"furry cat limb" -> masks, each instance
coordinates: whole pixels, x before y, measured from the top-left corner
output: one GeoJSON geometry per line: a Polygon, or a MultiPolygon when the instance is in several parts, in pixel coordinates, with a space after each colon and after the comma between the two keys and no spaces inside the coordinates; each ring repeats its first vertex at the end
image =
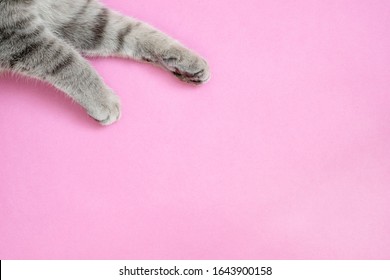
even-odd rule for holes
{"type": "Polygon", "coordinates": [[[205,60],[173,39],[147,24],[132,18],[124,16],[105,7],[96,0],[0,0],[0,70],[6,70],[39,79],[47,82],[64,92],[84,108],[90,116],[104,125],[109,125],[120,118],[120,105],[118,97],[104,83],[97,73],[82,56],[118,56],[152,63],[163,67],[185,82],[200,84],[206,82],[210,76],[208,65],[205,60]]]}

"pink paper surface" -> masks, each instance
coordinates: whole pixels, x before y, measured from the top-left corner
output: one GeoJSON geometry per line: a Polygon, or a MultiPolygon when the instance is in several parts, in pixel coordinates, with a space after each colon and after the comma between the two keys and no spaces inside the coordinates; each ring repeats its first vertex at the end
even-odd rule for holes
{"type": "Polygon", "coordinates": [[[90,60],[106,82],[121,97],[123,113],[120,122],[110,127],[101,127],[86,115],[82,109],[51,87],[40,82],[8,75],[0,79],[0,259],[390,259],[390,2],[386,0],[270,1],[143,0],[139,1],[105,0],[106,4],[121,12],[149,22],[203,55],[210,63],[213,77],[208,84],[198,87],[183,84],[170,74],[149,65],[118,59],[96,59],[90,60]]]}

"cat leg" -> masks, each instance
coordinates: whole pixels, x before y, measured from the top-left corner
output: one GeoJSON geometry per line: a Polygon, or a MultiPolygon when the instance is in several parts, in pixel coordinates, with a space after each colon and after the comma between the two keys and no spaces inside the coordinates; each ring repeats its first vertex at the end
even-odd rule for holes
{"type": "Polygon", "coordinates": [[[102,80],[95,71],[83,57],[70,45],[55,36],[46,30],[43,26],[38,25],[25,31],[16,35],[16,31],[1,46],[1,48],[7,48],[8,56],[3,62],[7,70],[39,79],[47,82],[64,92],[83,107],[85,108],[89,115],[104,125],[111,124],[120,118],[120,107],[118,97],[104,84],[102,80]]]}
{"type": "Polygon", "coordinates": [[[80,15],[72,21],[65,23],[56,29],[58,33],[63,36],[85,55],[92,56],[117,56],[131,58],[141,61],[149,62],[161,66],[172,73],[180,79],[186,82],[197,84],[203,83],[209,80],[210,76],[209,68],[205,60],[170,37],[147,24],[132,18],[124,16],[116,12],[94,3],[94,6],[88,7],[81,11],[84,15],[80,15]]]}

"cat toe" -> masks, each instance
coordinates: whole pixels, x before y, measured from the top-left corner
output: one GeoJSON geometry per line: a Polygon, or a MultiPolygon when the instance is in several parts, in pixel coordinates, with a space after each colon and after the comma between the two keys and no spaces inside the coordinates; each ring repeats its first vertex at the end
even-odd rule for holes
{"type": "Polygon", "coordinates": [[[113,97],[103,104],[101,104],[88,112],[88,114],[102,125],[109,125],[119,120],[121,114],[120,113],[120,104],[118,99],[115,95],[114,99],[113,97]]]}
{"type": "Polygon", "coordinates": [[[167,55],[163,57],[163,65],[173,74],[182,81],[198,85],[209,81],[210,77],[210,72],[209,67],[206,61],[200,57],[189,50],[177,48],[174,48],[169,51],[167,55]]]}
{"type": "Polygon", "coordinates": [[[190,67],[176,67],[174,71],[172,71],[173,74],[181,80],[188,83],[197,84],[202,84],[207,82],[210,78],[210,73],[209,68],[206,62],[205,61],[197,65],[190,67]]]}
{"type": "Polygon", "coordinates": [[[105,119],[101,120],[96,120],[102,125],[109,125],[119,120],[120,116],[120,112],[119,105],[117,105],[108,112],[107,111],[107,116],[105,119]]]}

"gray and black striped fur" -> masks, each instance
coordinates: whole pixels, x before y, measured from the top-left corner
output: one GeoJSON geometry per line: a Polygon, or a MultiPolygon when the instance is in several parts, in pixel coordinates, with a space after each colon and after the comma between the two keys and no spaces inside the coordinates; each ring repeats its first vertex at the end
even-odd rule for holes
{"type": "Polygon", "coordinates": [[[64,92],[86,109],[89,115],[105,126],[114,122],[120,117],[120,108],[119,99],[103,82],[96,72],[82,56],[119,56],[157,64],[163,67],[184,81],[196,84],[206,82],[210,77],[208,65],[203,59],[174,40],[161,32],[146,24],[108,9],[96,0],[0,0],[0,71],[5,70],[25,75],[46,81],[64,92]]]}

